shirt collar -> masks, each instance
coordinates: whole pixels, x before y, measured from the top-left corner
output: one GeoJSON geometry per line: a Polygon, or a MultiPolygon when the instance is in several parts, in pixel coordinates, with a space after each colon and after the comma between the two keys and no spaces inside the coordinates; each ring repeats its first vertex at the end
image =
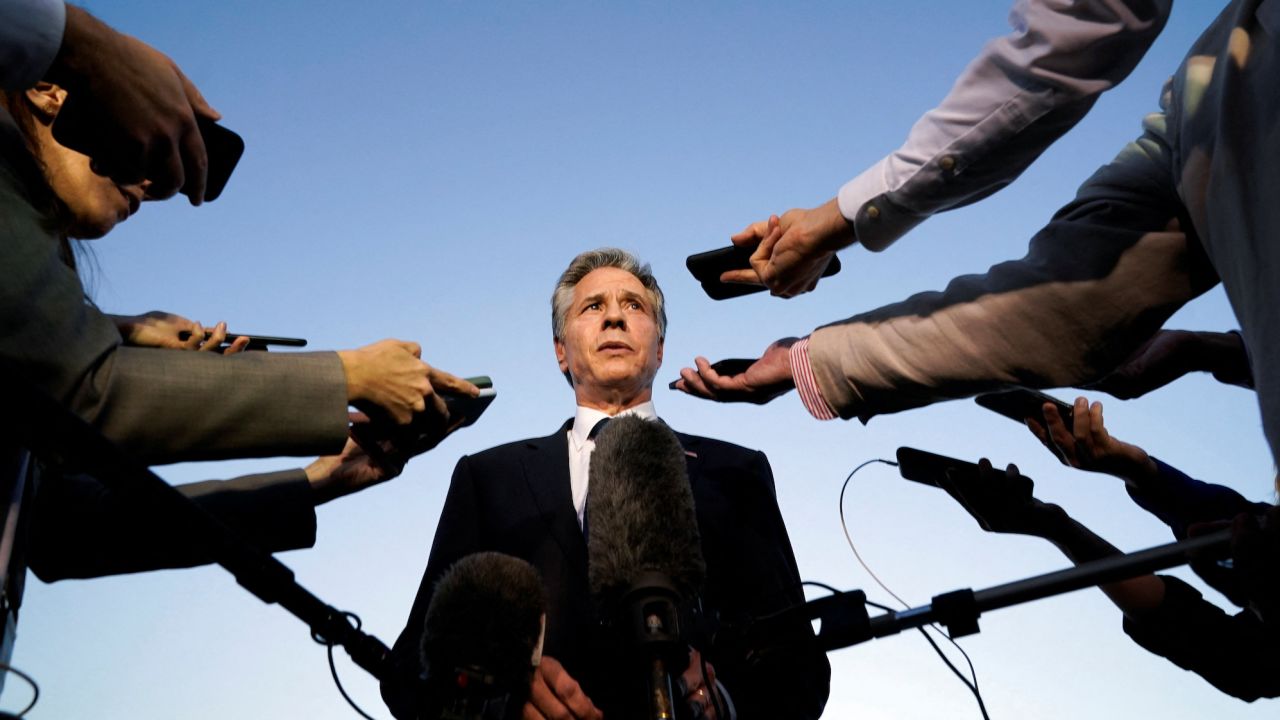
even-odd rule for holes
{"type": "MultiPolygon", "coordinates": [[[[591,430],[598,421],[611,416],[597,409],[578,406],[570,434],[576,445],[580,447],[587,442],[587,437],[591,430]]],[[[627,415],[634,415],[647,420],[658,419],[653,401],[647,401],[622,411],[613,417],[619,417],[627,415]]]]}

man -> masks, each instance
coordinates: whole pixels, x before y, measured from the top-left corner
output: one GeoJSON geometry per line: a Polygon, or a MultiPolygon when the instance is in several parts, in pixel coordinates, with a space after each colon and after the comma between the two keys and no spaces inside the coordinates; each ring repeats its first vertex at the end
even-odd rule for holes
{"type": "MultiPolygon", "coordinates": [[[[383,683],[383,696],[397,718],[413,717],[413,682],[421,671],[418,653],[424,615],[438,577],[455,561],[475,551],[497,551],[524,558],[538,568],[547,587],[549,602],[545,649],[523,717],[617,718],[630,716],[636,703],[618,695],[619,678],[611,676],[593,634],[593,610],[587,582],[587,548],[582,529],[589,490],[589,459],[594,446],[591,430],[603,419],[625,413],[656,419],[651,387],[662,360],[666,321],[661,290],[647,267],[622,250],[604,249],[579,254],[560,278],[552,298],[554,343],[557,360],[573,389],[577,405],[576,416],[551,435],[504,445],[458,461],[424,575],[406,627],[394,647],[400,677],[383,683]]],[[[761,616],[802,601],[797,567],[776,501],[771,471],[764,454],[715,440],[676,433],[685,450],[707,572],[704,602],[726,622],[761,616]]],[[[770,665],[747,667],[743,659],[716,647],[704,648],[710,677],[704,687],[697,656],[683,675],[681,693],[695,715],[714,716],[715,694],[730,714],[744,720],[755,717],[818,717],[829,690],[829,666],[821,652],[798,652],[770,665]]]]}

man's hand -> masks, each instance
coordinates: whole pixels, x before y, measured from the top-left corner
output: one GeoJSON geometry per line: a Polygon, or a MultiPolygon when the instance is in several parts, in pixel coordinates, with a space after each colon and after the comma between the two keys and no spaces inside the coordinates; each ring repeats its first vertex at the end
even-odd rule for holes
{"type": "Polygon", "coordinates": [[[687,703],[695,720],[718,720],[717,705],[724,706],[724,698],[719,694],[714,666],[707,662],[705,681],[702,671],[702,661],[700,653],[697,649],[691,649],[689,665],[676,682],[675,692],[687,703]]]}
{"type": "Polygon", "coordinates": [[[1089,403],[1085,397],[1077,397],[1073,411],[1073,429],[1068,430],[1056,406],[1051,403],[1044,403],[1045,426],[1030,417],[1026,421],[1031,432],[1065,464],[1078,469],[1109,474],[1137,483],[1154,478],[1159,473],[1156,464],[1142,448],[1119,440],[1110,435],[1105,426],[1102,402],[1089,403]]]}
{"type": "Polygon", "coordinates": [[[530,698],[523,708],[522,720],[603,720],[603,714],[583,692],[578,682],[568,674],[556,659],[544,655],[535,673],[531,686],[530,698]]]}
{"type": "Polygon", "coordinates": [[[721,275],[721,281],[767,285],[773,295],[788,298],[813,290],[837,250],[853,244],[856,240],[852,226],[841,213],[835,198],[816,208],[789,210],[780,217],[772,215],[767,221],[755,222],[730,239],[736,245],[757,247],[751,258],[751,269],[728,271],[721,275]]]}
{"type": "Polygon", "coordinates": [[[1105,392],[1121,399],[1137,398],[1174,381],[1186,374],[1199,371],[1210,372],[1219,382],[1253,388],[1252,374],[1240,336],[1234,333],[1198,332],[1179,330],[1160,330],[1122,364],[1105,377],[1087,387],[1105,392]]]}
{"type": "Polygon", "coordinates": [[[124,185],[149,181],[148,196],[165,199],[181,189],[195,206],[204,200],[208,159],[196,122],[196,115],[215,120],[220,117],[171,59],[137,39],[116,32],[78,7],[68,5],[62,47],[46,78],[68,90],[68,101],[55,124],[55,137],[61,143],[89,156],[96,170],[124,185]]]}
{"type": "Polygon", "coordinates": [[[397,424],[408,424],[416,413],[424,413],[430,405],[435,415],[446,418],[448,414],[444,402],[435,392],[440,390],[473,396],[479,395],[479,388],[463,379],[432,367],[420,359],[421,349],[417,343],[388,339],[354,350],[338,352],[346,374],[349,401],[362,409],[373,410],[384,414],[397,424]]]}
{"type": "Polygon", "coordinates": [[[1232,555],[1235,573],[1239,576],[1240,587],[1251,608],[1267,623],[1280,622],[1280,507],[1272,507],[1260,518],[1248,513],[1237,516],[1232,523],[1232,555]]]}
{"type": "Polygon", "coordinates": [[[696,396],[721,402],[744,402],[763,404],[793,389],[795,385],[790,363],[789,349],[799,338],[785,338],[770,344],[760,358],[739,375],[723,376],[716,372],[705,357],[695,357],[696,369],[686,367],[681,370],[681,379],[673,383],[670,387],[696,396]]]}
{"type": "MultiPolygon", "coordinates": [[[[395,455],[385,454],[376,461],[352,438],[348,438],[346,445],[339,455],[318,458],[304,469],[313,492],[316,505],[365,489],[398,476],[403,469],[404,461],[395,455]]],[[[368,424],[368,418],[359,413],[353,413],[351,417],[354,429],[368,424]]]]}
{"type": "Polygon", "coordinates": [[[1011,463],[1004,473],[994,470],[989,460],[983,458],[979,463],[979,471],[976,475],[963,472],[951,472],[939,483],[978,523],[986,531],[999,533],[1049,537],[1054,523],[1066,515],[1060,507],[1042,502],[1033,496],[1034,485],[1031,479],[1020,475],[1016,466],[1011,463]]]}
{"type": "Polygon", "coordinates": [[[243,351],[252,338],[241,336],[223,350],[221,346],[227,336],[227,324],[221,321],[210,330],[209,338],[205,337],[206,329],[199,323],[178,315],[161,311],[153,311],[137,316],[110,316],[120,332],[125,343],[131,346],[217,352],[228,355],[243,351]],[[184,341],[180,336],[184,331],[190,334],[184,341]]]}

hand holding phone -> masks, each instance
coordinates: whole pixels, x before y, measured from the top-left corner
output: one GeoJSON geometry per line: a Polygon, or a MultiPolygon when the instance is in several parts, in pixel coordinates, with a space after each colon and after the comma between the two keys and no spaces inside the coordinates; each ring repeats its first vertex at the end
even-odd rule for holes
{"type": "MultiPolygon", "coordinates": [[[[307,339],[247,334],[237,334],[227,333],[222,343],[229,345],[242,337],[249,337],[249,342],[244,350],[253,350],[266,351],[270,345],[289,347],[305,347],[308,343],[307,339]]],[[[191,332],[183,330],[177,335],[180,341],[185,342],[191,338],[191,332]]],[[[213,330],[206,330],[204,335],[207,340],[213,334],[213,330]]]]}
{"type": "Polygon", "coordinates": [[[1044,503],[1033,496],[1034,484],[1032,480],[1020,474],[1016,466],[1011,464],[1005,471],[996,470],[986,458],[976,464],[903,446],[898,450],[899,470],[904,478],[942,488],[968,512],[984,530],[1000,533],[1019,534],[1047,537],[1066,514],[1058,506],[1044,503]]]}
{"type": "Polygon", "coordinates": [[[1045,425],[1044,407],[1046,403],[1054,405],[1069,432],[1073,430],[1073,406],[1059,399],[1040,392],[1024,388],[1017,388],[1012,390],[975,396],[975,401],[978,405],[1022,424],[1029,418],[1034,420],[1041,425],[1045,425]]]}
{"type": "MultiPolygon", "coordinates": [[[[722,273],[732,270],[750,269],[750,258],[754,251],[754,247],[732,245],[728,247],[695,254],[688,257],[686,263],[687,268],[700,283],[708,296],[715,300],[722,300],[760,292],[766,290],[766,286],[741,283],[725,283],[720,280],[722,273]]],[[[821,277],[828,277],[837,273],[841,267],[839,259],[834,255],[821,277]]]]}

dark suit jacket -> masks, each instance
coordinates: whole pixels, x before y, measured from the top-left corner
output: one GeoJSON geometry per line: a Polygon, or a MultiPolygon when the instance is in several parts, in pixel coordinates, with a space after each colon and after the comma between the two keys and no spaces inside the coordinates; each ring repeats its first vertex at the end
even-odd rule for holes
{"type": "MultiPolygon", "coordinates": [[[[614,693],[592,649],[595,622],[587,577],[587,547],[571,499],[566,425],[550,436],[507,444],[462,459],[457,463],[420,587],[406,625],[393,650],[399,672],[396,679],[382,683],[383,695],[396,718],[413,718],[412,684],[420,672],[419,647],[423,622],[436,581],[455,561],[472,552],[495,551],[523,558],[540,570],[550,600],[544,653],[559,660],[598,705],[614,693]]],[[[764,615],[803,601],[797,566],[777,503],[771,470],[764,454],[720,441],[676,433],[686,452],[707,572],[703,604],[726,621],[764,615]]],[[[807,718],[820,715],[828,694],[830,667],[822,652],[801,652],[765,667],[748,667],[744,660],[713,647],[703,649],[733,699],[741,720],[759,717],[807,718]]],[[[626,716],[603,707],[606,717],[626,716]]]]}

